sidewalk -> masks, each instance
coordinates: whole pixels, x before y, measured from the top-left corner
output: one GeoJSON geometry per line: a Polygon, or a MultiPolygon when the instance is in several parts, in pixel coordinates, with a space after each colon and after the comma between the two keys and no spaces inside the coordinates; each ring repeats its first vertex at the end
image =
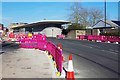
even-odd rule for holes
{"type": "MultiPolygon", "coordinates": [[[[11,52],[7,52],[3,54],[2,55],[2,78],[57,78],[55,72],[51,59],[47,56],[48,55],[44,53],[44,51],[37,50],[33,49],[25,49],[19,48],[21,49],[17,49],[16,51],[11,52]]],[[[1,54],[0,56],[1,58],[1,54]]]]}

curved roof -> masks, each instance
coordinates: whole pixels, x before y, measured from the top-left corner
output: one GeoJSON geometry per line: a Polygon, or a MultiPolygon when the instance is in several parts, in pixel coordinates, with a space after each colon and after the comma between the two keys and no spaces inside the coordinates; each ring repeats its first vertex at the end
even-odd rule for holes
{"type": "Polygon", "coordinates": [[[21,26],[17,26],[12,28],[25,27],[31,27],[40,25],[47,24],[52,24],[50,23],[58,24],[62,24],[60,25],[65,24],[71,23],[69,21],[59,20],[42,20],[39,22],[33,23],[21,26]]]}
{"type": "Polygon", "coordinates": [[[69,23],[69,21],[59,20],[42,20],[39,22],[58,22],[65,23],[69,23]]]}

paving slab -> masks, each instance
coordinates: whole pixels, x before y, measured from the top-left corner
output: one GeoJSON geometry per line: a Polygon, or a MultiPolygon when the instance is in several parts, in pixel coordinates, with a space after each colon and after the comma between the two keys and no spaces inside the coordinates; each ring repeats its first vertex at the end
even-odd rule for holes
{"type": "MultiPolygon", "coordinates": [[[[50,58],[47,56],[48,55],[44,53],[44,51],[32,49],[27,49],[19,48],[21,49],[17,49],[16,51],[11,52],[7,52],[3,54],[2,55],[2,60],[1,59],[0,61],[2,61],[2,74],[2,78],[56,78],[54,69],[51,60],[50,62],[50,58]]],[[[1,54],[0,56],[1,58],[1,54]]]]}

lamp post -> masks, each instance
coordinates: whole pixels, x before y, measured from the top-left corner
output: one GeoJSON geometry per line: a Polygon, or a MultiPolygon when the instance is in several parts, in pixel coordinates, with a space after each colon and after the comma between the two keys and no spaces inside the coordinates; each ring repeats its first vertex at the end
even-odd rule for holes
{"type": "Polygon", "coordinates": [[[104,17],[105,21],[104,19],[105,23],[105,34],[106,32],[106,0],[105,0],[104,4],[104,8],[105,10],[104,12],[105,18],[104,17]]]}
{"type": "Polygon", "coordinates": [[[105,11],[104,15],[105,13],[105,28],[106,26],[106,0],[105,1],[105,6],[104,4],[105,11]]]}
{"type": "Polygon", "coordinates": [[[118,3],[118,21],[120,21],[120,0],[118,3]]]}

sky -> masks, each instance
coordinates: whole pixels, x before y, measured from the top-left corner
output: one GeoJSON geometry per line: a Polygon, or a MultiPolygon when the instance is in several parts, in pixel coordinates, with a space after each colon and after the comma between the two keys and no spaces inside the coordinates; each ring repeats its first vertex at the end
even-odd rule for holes
{"type": "MultiPolygon", "coordinates": [[[[2,22],[3,23],[5,27],[8,27],[10,23],[22,22],[25,23],[32,23],[37,22],[44,19],[51,20],[68,20],[68,16],[70,13],[70,6],[72,6],[74,2],[9,2],[6,1],[2,2],[2,6],[1,5],[1,2],[0,5],[2,7],[2,8],[2,10],[0,14],[1,15],[0,18],[0,22],[2,22]]],[[[107,13],[108,19],[113,20],[118,20],[118,2],[107,2],[107,13]]],[[[104,3],[102,2],[80,2],[82,7],[89,8],[95,8],[100,9],[104,11],[104,3]]]]}

